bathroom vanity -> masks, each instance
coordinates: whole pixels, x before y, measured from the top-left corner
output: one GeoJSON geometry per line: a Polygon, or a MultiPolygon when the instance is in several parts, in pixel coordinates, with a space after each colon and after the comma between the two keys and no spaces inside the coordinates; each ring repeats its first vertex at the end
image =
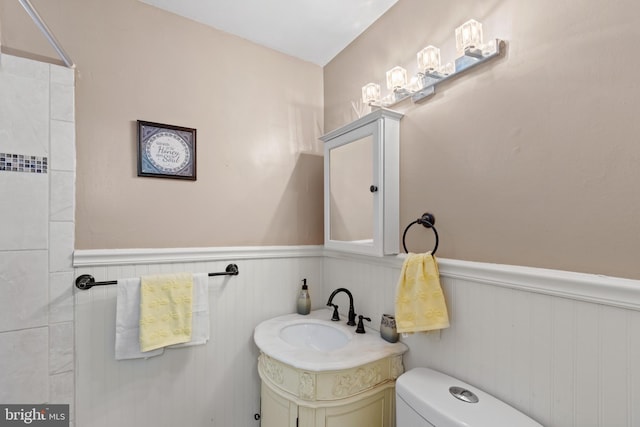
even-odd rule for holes
{"type": "Polygon", "coordinates": [[[347,326],[344,322],[330,322],[331,310],[315,310],[308,316],[286,315],[263,322],[255,330],[254,339],[261,351],[258,362],[258,370],[261,381],[261,427],[394,427],[394,409],[395,380],[403,372],[402,355],[408,348],[402,343],[389,343],[381,339],[378,331],[368,329],[366,334],[356,334],[354,327],[347,326]]]}

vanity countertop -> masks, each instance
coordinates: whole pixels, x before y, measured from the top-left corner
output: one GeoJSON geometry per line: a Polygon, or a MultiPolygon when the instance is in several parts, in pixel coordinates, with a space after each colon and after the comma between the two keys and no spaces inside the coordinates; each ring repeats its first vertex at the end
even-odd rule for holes
{"type": "Polygon", "coordinates": [[[407,351],[408,347],[401,342],[390,343],[382,339],[378,331],[365,327],[366,334],[355,334],[356,327],[346,325],[346,319],[336,322],[331,322],[332,310],[328,309],[313,310],[309,315],[289,314],[264,321],[257,326],[254,331],[254,340],[261,352],[274,359],[291,366],[299,369],[317,372],[349,369],[389,357],[401,355],[407,351]],[[349,338],[349,342],[342,347],[331,351],[324,351],[292,345],[282,339],[280,332],[284,327],[302,323],[316,323],[330,326],[344,332],[349,338]]]}

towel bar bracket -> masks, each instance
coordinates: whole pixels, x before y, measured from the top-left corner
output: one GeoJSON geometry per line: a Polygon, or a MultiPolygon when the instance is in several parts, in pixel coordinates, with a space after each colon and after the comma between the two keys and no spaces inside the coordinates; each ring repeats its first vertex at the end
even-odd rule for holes
{"type": "MultiPolygon", "coordinates": [[[[88,274],[83,274],[77,278],[75,283],[77,288],[83,290],[87,290],[91,288],[97,284],[94,277],[88,274]]],[[[106,282],[100,282],[100,285],[106,285],[117,284],[117,281],[110,281],[106,282]]]]}
{"type": "Polygon", "coordinates": [[[435,224],[435,218],[433,214],[429,213],[424,213],[417,221],[417,223],[422,225],[426,228],[432,228],[435,224]]]}
{"type": "Polygon", "coordinates": [[[227,275],[237,275],[239,274],[239,270],[237,265],[235,264],[228,264],[225,269],[225,272],[215,273],[209,273],[208,276],[210,277],[214,276],[227,275]]]}

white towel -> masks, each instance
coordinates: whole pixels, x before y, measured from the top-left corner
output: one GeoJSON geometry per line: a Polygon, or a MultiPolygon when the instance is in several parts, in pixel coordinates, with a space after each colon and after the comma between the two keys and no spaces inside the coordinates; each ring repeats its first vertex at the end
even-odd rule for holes
{"type": "Polygon", "coordinates": [[[184,343],[172,345],[167,348],[179,348],[204,344],[209,340],[210,336],[209,301],[209,297],[208,286],[209,278],[207,273],[197,273],[193,275],[193,288],[192,319],[192,332],[191,341],[184,343]]]}
{"type": "Polygon", "coordinates": [[[140,307],[140,278],[132,279],[119,279],[117,286],[116,317],[115,354],[116,360],[144,358],[160,355],[164,352],[163,348],[145,352],[140,351],[139,329],[140,307]]]}

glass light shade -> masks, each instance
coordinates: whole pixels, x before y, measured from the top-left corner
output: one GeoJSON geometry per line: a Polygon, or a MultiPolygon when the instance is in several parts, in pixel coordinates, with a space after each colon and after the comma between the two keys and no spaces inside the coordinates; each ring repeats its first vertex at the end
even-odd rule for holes
{"type": "Polygon", "coordinates": [[[455,67],[454,63],[450,62],[447,63],[441,67],[440,72],[445,75],[449,75],[454,73],[455,71],[455,67]]]}
{"type": "Polygon", "coordinates": [[[493,41],[490,41],[485,44],[484,45],[482,49],[483,53],[484,56],[488,56],[497,53],[498,47],[498,42],[495,40],[491,40],[493,41]]]}
{"type": "Polygon", "coordinates": [[[388,89],[396,89],[405,87],[407,83],[407,71],[401,67],[397,66],[386,72],[387,86],[388,89]]]}
{"type": "Polygon", "coordinates": [[[411,92],[415,92],[421,89],[422,89],[423,85],[422,82],[418,76],[413,76],[407,86],[407,90],[411,92]]]}
{"type": "Polygon", "coordinates": [[[363,103],[368,104],[374,102],[380,102],[380,85],[374,83],[370,83],[362,87],[362,99],[363,103]]]}
{"type": "Polygon", "coordinates": [[[463,24],[455,30],[456,48],[458,56],[463,56],[466,48],[482,48],[483,38],[482,23],[472,19],[463,24]]]}
{"type": "Polygon", "coordinates": [[[426,47],[419,52],[417,54],[418,70],[426,72],[431,71],[435,71],[439,70],[440,66],[441,58],[440,53],[440,49],[431,45],[426,47]]]}

